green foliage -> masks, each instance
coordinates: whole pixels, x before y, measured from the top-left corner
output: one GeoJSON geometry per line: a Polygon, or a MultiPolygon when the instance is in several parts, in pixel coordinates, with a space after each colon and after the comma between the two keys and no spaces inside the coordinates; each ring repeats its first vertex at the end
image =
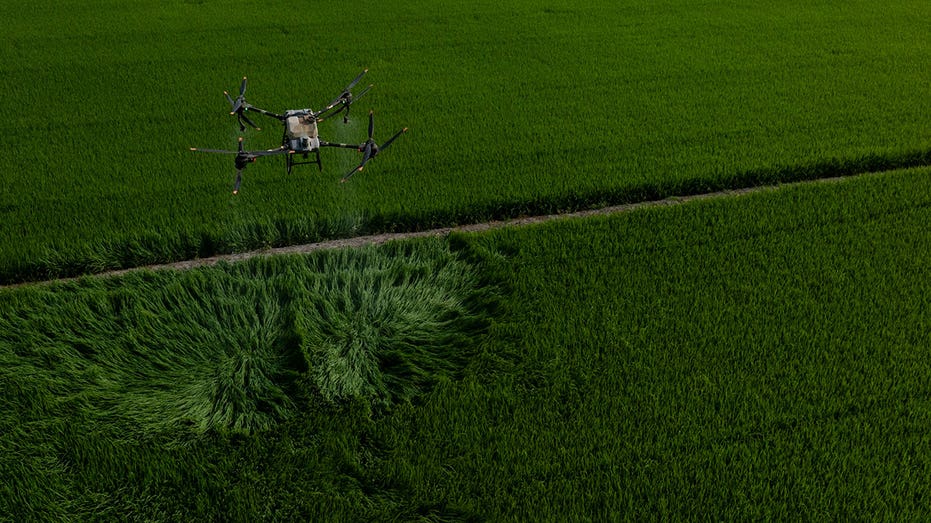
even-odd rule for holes
{"type": "Polygon", "coordinates": [[[931,457],[927,451],[929,304],[928,222],[931,211],[931,169],[919,169],[596,218],[454,236],[455,256],[437,240],[301,257],[272,258],[185,273],[151,273],[0,292],[0,476],[0,511],[26,515],[17,519],[113,519],[464,520],[687,519],[698,514],[716,519],[879,518],[891,513],[906,519],[927,519],[931,457]],[[488,281],[506,277],[507,299],[496,312],[488,281]],[[260,386],[246,394],[244,361],[260,386]],[[205,409],[201,397],[226,402],[230,409],[205,409]],[[228,389],[196,385],[209,374],[228,389]],[[393,338],[409,360],[396,364],[393,338]],[[404,317],[412,322],[405,334],[394,328],[404,317]],[[251,433],[235,425],[253,422],[251,433]]]}
{"type": "MultiPolygon", "coordinates": [[[[373,412],[385,412],[415,400],[439,381],[458,377],[470,350],[468,341],[481,334],[488,322],[480,305],[495,296],[473,268],[434,240],[403,245],[252,260],[246,263],[179,272],[138,273],[115,279],[86,279],[73,283],[21,289],[0,294],[0,422],[0,475],[9,479],[0,493],[0,513],[15,511],[42,520],[103,513],[130,519],[177,519],[190,510],[200,513],[254,513],[258,502],[242,490],[229,491],[217,474],[228,474],[243,461],[279,448],[294,454],[313,451],[345,454],[345,459],[314,455],[298,466],[327,461],[309,480],[286,459],[268,459],[276,473],[306,478],[290,489],[329,489],[352,478],[357,444],[340,419],[362,428],[373,412]],[[333,433],[326,442],[312,443],[322,433],[333,433]],[[191,498],[192,484],[206,497],[191,498]]],[[[318,499],[289,502],[283,513],[308,505],[322,511],[318,499]]],[[[235,480],[250,483],[252,478],[236,476],[235,480]]]]}
{"type": "MultiPolygon", "coordinates": [[[[0,292],[0,516],[13,520],[532,520],[882,518],[928,520],[929,335],[928,168],[845,182],[488,234],[454,235],[455,256],[437,241],[300,257],[273,258],[183,273],[142,274],[0,292]],[[496,319],[489,282],[504,278],[511,293],[496,319]]],[[[354,12],[347,32],[343,2],[315,1],[311,17],[285,17],[274,2],[1,2],[5,19],[0,44],[0,146],[6,154],[0,193],[0,283],[71,274],[380,231],[407,230],[757,184],[924,165],[929,162],[927,1],[819,3],[773,0],[747,7],[731,2],[432,2],[394,2],[354,12]],[[229,158],[187,153],[187,146],[229,147],[237,135],[220,92],[250,76],[249,100],[271,110],[323,104],[364,66],[377,86],[354,114],[377,109],[377,139],[406,124],[412,131],[348,185],[334,182],[358,160],[347,150],[327,155],[323,174],[303,168],[290,175],[268,158],[249,168],[241,195],[232,198],[229,158]]],[[[350,143],[364,136],[364,118],[321,123],[323,137],[350,143]]],[[[275,147],[279,136],[274,128],[244,134],[249,148],[275,147]]]]}
{"type": "MultiPolygon", "coordinates": [[[[267,282],[228,277],[215,269],[174,278],[158,277],[130,280],[125,286],[89,281],[73,290],[47,289],[37,292],[36,309],[13,309],[0,320],[6,348],[27,359],[15,358],[7,363],[15,367],[40,355],[49,362],[44,370],[67,384],[59,393],[78,405],[93,403],[97,412],[123,419],[142,430],[158,432],[189,425],[197,432],[220,429],[249,431],[267,428],[278,418],[287,417],[292,407],[280,384],[287,371],[285,364],[285,320],[280,301],[267,282]]],[[[17,373],[10,368],[10,380],[21,381],[17,373]]]]}
{"type": "MultiPolygon", "coordinates": [[[[0,145],[6,154],[0,202],[0,281],[35,279],[50,274],[70,274],[349,235],[362,231],[408,230],[746,185],[928,163],[930,111],[925,89],[931,40],[922,22],[931,14],[927,1],[816,3],[793,0],[771,0],[746,8],[731,2],[534,2],[389,2],[374,9],[355,9],[346,31],[343,2],[315,1],[308,16],[284,16],[278,2],[74,2],[33,2],[27,5],[6,0],[0,45],[0,145]],[[188,146],[233,148],[238,133],[221,90],[235,90],[242,75],[250,77],[248,98],[262,108],[279,110],[326,104],[364,66],[376,88],[359,101],[353,122],[322,121],[321,136],[334,141],[362,141],[365,109],[375,108],[378,140],[407,125],[412,130],[349,184],[335,183],[359,159],[350,151],[325,151],[323,173],[306,166],[286,176],[280,158],[264,158],[247,169],[242,193],[230,196],[233,171],[229,157],[189,153],[188,146]]],[[[244,133],[249,148],[277,147],[280,135],[275,122],[253,115],[264,130],[244,133]]]]}
{"type": "Polygon", "coordinates": [[[383,456],[371,474],[398,488],[384,505],[412,517],[418,507],[467,507],[490,520],[614,520],[883,519],[927,519],[931,492],[925,479],[931,471],[928,442],[931,323],[931,258],[927,249],[931,214],[931,170],[924,168],[835,183],[819,184],[583,220],[569,220],[457,237],[508,274],[514,293],[508,301],[510,320],[492,329],[494,361],[481,363],[481,370],[432,394],[420,409],[409,409],[383,422],[383,456]]]}
{"type": "Polygon", "coordinates": [[[140,289],[121,309],[117,321],[127,324],[129,361],[150,363],[151,367],[144,371],[132,364],[127,365],[138,382],[114,409],[116,413],[139,419],[151,419],[170,425],[188,422],[199,432],[214,429],[249,431],[266,429],[279,419],[288,418],[293,407],[281,384],[287,382],[289,341],[286,336],[287,319],[273,282],[235,278],[205,271],[156,288],[140,289]]]}
{"type": "Polygon", "coordinates": [[[383,403],[410,398],[425,384],[435,380],[440,373],[458,368],[467,356],[468,335],[474,331],[473,316],[469,311],[473,304],[474,289],[479,287],[479,278],[471,267],[462,263],[453,263],[451,257],[430,259],[420,254],[392,257],[375,255],[374,251],[344,252],[322,259],[309,276],[301,279],[295,326],[301,339],[301,350],[309,364],[311,380],[326,399],[371,398],[383,403]]]}

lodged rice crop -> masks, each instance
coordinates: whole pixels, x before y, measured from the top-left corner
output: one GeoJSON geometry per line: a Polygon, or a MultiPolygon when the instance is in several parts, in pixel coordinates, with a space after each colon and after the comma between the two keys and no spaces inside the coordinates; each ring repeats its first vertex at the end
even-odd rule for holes
{"type": "MultiPolygon", "coordinates": [[[[0,381],[5,385],[0,400],[0,473],[5,479],[0,495],[0,513],[39,519],[110,515],[133,519],[174,519],[193,503],[185,477],[228,443],[279,438],[315,418],[369,416],[416,401],[439,381],[457,378],[486,325],[493,291],[473,266],[434,241],[382,248],[321,253],[307,257],[279,257],[180,273],[141,273],[114,280],[84,280],[72,284],[15,291],[0,296],[0,381]],[[177,495],[159,492],[152,507],[139,495],[168,480],[177,495]],[[190,459],[174,462],[177,453],[190,459]]],[[[211,471],[232,467],[245,457],[233,455],[203,469],[213,501],[217,499],[211,471]]],[[[300,445],[333,428],[326,425],[298,433],[300,445]]]]}
{"type": "MultiPolygon", "coordinates": [[[[5,152],[0,198],[0,281],[27,280],[377,231],[406,230],[754,184],[928,163],[931,140],[927,126],[931,111],[925,89],[931,40],[922,22],[930,13],[927,1],[909,0],[881,6],[861,1],[839,4],[778,0],[743,7],[729,2],[694,3],[679,0],[656,5],[637,2],[474,2],[470,4],[395,2],[347,13],[342,3],[325,1],[284,17],[277,2],[184,2],[3,2],[4,30],[0,36],[0,145],[5,152]],[[279,158],[264,158],[247,170],[242,193],[232,198],[233,166],[227,157],[189,154],[188,147],[234,148],[238,131],[221,91],[235,89],[242,75],[250,77],[249,101],[267,109],[320,108],[364,66],[376,87],[355,110],[376,109],[377,135],[408,125],[410,132],[348,185],[335,182],[358,161],[352,151],[325,151],[323,173],[306,166],[287,176],[279,158]]],[[[350,122],[321,122],[320,135],[335,141],[363,141],[365,118],[350,122]]],[[[248,148],[278,147],[281,130],[255,115],[263,131],[245,131],[248,148]]]]}

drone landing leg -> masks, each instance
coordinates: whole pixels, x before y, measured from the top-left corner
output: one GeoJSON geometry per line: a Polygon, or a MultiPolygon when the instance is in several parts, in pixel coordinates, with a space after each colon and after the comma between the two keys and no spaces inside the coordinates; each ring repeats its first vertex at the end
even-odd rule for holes
{"type": "Polygon", "coordinates": [[[322,165],[320,152],[318,147],[315,152],[316,154],[316,162],[318,166],[319,171],[322,172],[322,165]]]}
{"type": "Polygon", "coordinates": [[[286,164],[287,174],[291,174],[293,162],[292,163],[292,158],[290,154],[289,154],[285,156],[286,160],[286,164]]]}

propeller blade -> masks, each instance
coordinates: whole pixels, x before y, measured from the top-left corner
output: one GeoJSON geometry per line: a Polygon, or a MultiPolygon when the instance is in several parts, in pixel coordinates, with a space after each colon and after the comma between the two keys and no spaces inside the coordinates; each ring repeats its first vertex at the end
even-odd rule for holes
{"type": "Polygon", "coordinates": [[[372,141],[374,130],[374,118],[373,111],[370,111],[369,116],[368,135],[368,139],[372,141]]]}
{"type": "Polygon", "coordinates": [[[240,92],[240,97],[244,96],[245,90],[246,92],[247,82],[247,78],[244,76],[241,83],[240,92]]]}
{"type": "Polygon", "coordinates": [[[382,151],[388,148],[394,140],[404,133],[407,132],[408,128],[403,128],[403,129],[399,131],[393,136],[384,143],[380,148],[381,152],[382,151]]]}
{"type": "Polygon", "coordinates": [[[337,114],[344,108],[348,109],[349,105],[353,102],[354,98],[357,98],[369,90],[372,86],[371,84],[363,90],[360,94],[354,97],[350,91],[360,80],[367,73],[368,69],[366,69],[356,77],[340,94],[340,95],[324,107],[318,114],[322,114],[332,109],[338,105],[341,105],[340,109],[336,112],[328,116],[331,117],[337,114]]]}
{"type": "Polygon", "coordinates": [[[243,169],[238,169],[237,172],[235,180],[233,194],[237,194],[241,185],[243,169]]]}
{"type": "Polygon", "coordinates": [[[373,141],[369,139],[360,149],[364,152],[362,161],[358,167],[348,173],[341,179],[340,183],[344,183],[356,173],[362,171],[367,163],[375,156],[375,146],[373,141]]]}
{"type": "Polygon", "coordinates": [[[365,165],[361,165],[359,166],[348,173],[340,180],[340,183],[344,183],[350,179],[356,172],[359,172],[363,170],[364,166],[365,165]]]}
{"type": "Polygon", "coordinates": [[[257,130],[261,130],[258,126],[247,117],[243,114],[242,115],[241,113],[240,118],[248,124],[257,130]]]}
{"type": "Polygon", "coordinates": [[[242,120],[242,115],[237,113],[237,119],[240,131],[240,132],[244,132],[245,130],[245,126],[242,120]]]}
{"type": "Polygon", "coordinates": [[[370,140],[364,144],[364,150],[363,159],[360,167],[364,166],[374,155],[374,142],[370,140]]]}
{"type": "Polygon", "coordinates": [[[354,97],[353,101],[354,101],[361,97],[369,91],[374,85],[370,84],[360,92],[358,94],[354,95],[354,97]]]}
{"type": "Polygon", "coordinates": [[[361,80],[363,76],[367,73],[368,69],[365,69],[347,86],[346,91],[348,91],[351,89],[361,80]]]}
{"type": "MultiPolygon", "coordinates": [[[[230,104],[231,108],[231,109],[235,109],[236,103],[232,97],[231,97],[227,91],[224,91],[224,94],[230,104]]],[[[231,110],[231,114],[235,114],[235,110],[231,110]]]]}
{"type": "MultiPolygon", "coordinates": [[[[320,111],[316,114],[322,114],[332,109],[337,106],[342,99],[342,94],[341,96],[335,99],[326,106],[320,111]]],[[[337,113],[332,113],[334,114],[329,116],[337,115],[339,111],[338,110],[337,113]]],[[[340,111],[342,108],[341,106],[340,111]]]]}

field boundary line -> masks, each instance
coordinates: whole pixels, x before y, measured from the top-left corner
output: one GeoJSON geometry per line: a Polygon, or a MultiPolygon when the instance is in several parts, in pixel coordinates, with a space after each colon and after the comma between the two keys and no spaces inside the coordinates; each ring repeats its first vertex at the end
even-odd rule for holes
{"type": "Polygon", "coordinates": [[[266,248],[239,253],[225,254],[166,263],[146,265],[79,276],[0,285],[0,290],[12,289],[29,286],[76,281],[82,278],[111,278],[138,271],[186,270],[226,263],[236,263],[253,258],[291,254],[304,254],[322,250],[363,247],[370,245],[380,245],[388,242],[427,237],[443,237],[455,232],[478,232],[507,227],[520,227],[557,220],[614,215],[644,209],[679,205],[692,202],[738,196],[806,185],[827,184],[858,178],[881,175],[882,171],[838,176],[715,191],[706,193],[669,197],[564,213],[527,216],[506,220],[501,220],[444,227],[421,231],[372,234],[282,247],[266,248]]]}

